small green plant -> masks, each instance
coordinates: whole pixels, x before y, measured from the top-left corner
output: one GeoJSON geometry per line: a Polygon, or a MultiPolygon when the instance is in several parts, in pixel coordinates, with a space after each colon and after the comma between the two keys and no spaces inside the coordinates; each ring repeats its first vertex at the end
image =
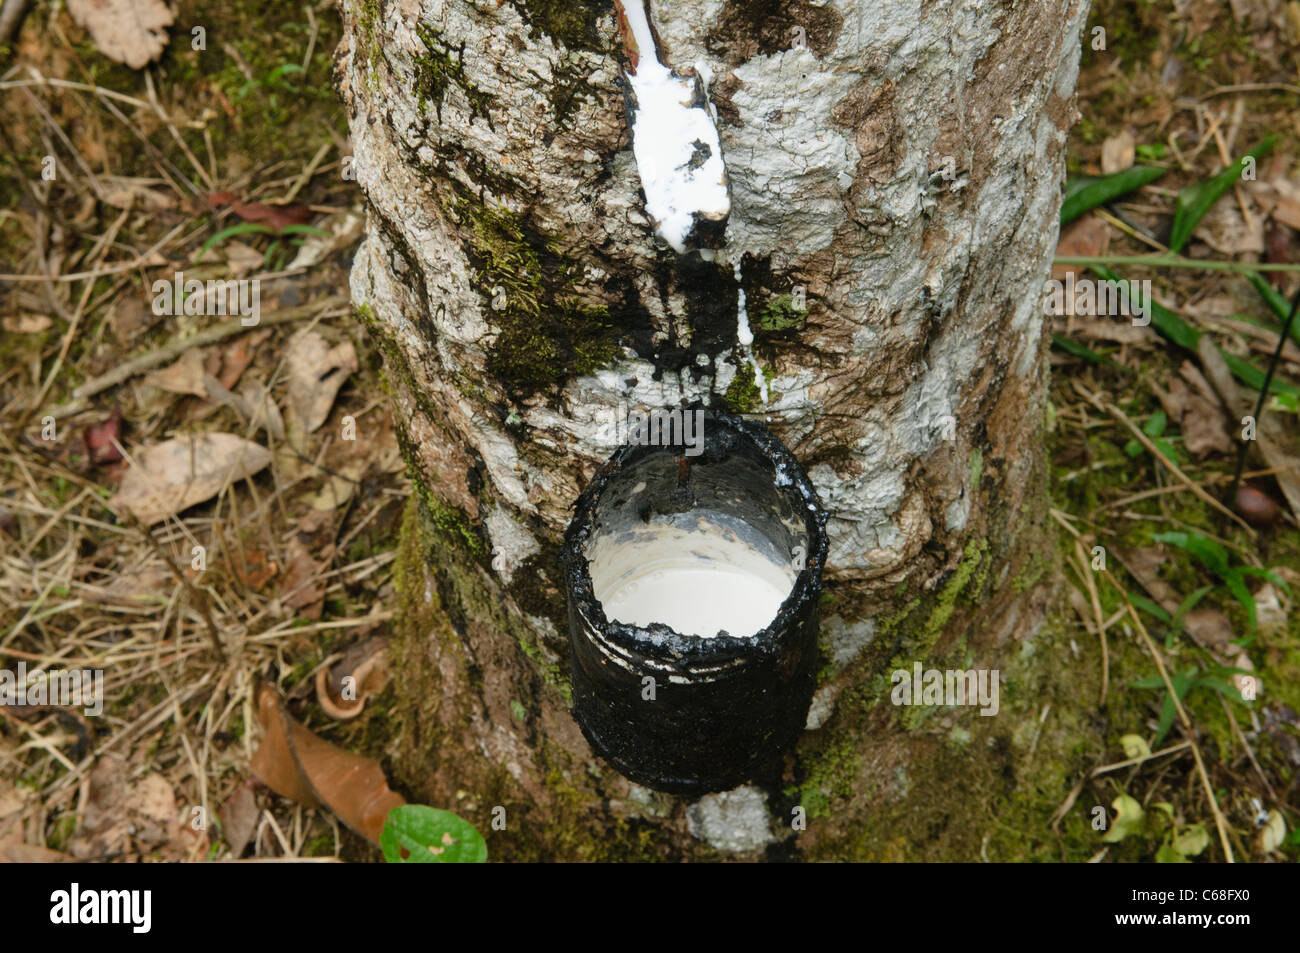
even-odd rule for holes
{"type": "MultiPolygon", "coordinates": [[[[1194,667],[1170,676],[1170,682],[1180,702],[1195,688],[1207,688],[1241,704],[1245,703],[1239,691],[1227,679],[1233,674],[1251,674],[1245,670],[1214,665],[1204,670],[1194,667]]],[[[1176,714],[1176,707],[1173,699],[1166,690],[1156,734],[1151,744],[1158,745],[1172,725],[1176,714]]],[[[1133,687],[1145,689],[1160,689],[1165,687],[1164,679],[1158,674],[1134,681],[1133,687]]]]}
{"type": "MultiPolygon", "coordinates": [[[[1143,432],[1148,436],[1161,455],[1165,457],[1169,462],[1176,464],[1180,462],[1179,456],[1171,440],[1164,435],[1168,422],[1166,414],[1163,410],[1157,410],[1147,421],[1143,428],[1143,432]]],[[[1132,439],[1124,447],[1126,454],[1131,457],[1138,457],[1144,448],[1138,440],[1132,439]]]]}
{"type": "Polygon", "coordinates": [[[1178,195],[1169,244],[1170,252],[1178,253],[1191,237],[1193,230],[1215,202],[1236,184],[1242,181],[1243,173],[1247,168],[1253,169],[1256,161],[1271,150],[1277,137],[1271,134],[1255,148],[1211,178],[1185,187],[1178,195]]]}
{"type": "Polygon", "coordinates": [[[1163,836],[1154,858],[1157,863],[1185,863],[1191,857],[1201,854],[1209,846],[1209,835],[1203,823],[1196,823],[1180,828],[1175,818],[1174,806],[1168,802],[1162,801],[1151,804],[1160,813],[1148,813],[1137,800],[1123,792],[1111,803],[1117,814],[1102,842],[1115,845],[1130,837],[1163,836]]]}
{"type": "Polygon", "coordinates": [[[380,843],[386,862],[391,863],[481,863],[487,860],[487,847],[483,837],[473,825],[451,812],[422,805],[404,805],[391,809],[385,821],[380,843]]]}
{"type": "Polygon", "coordinates": [[[246,234],[265,234],[275,236],[264,255],[263,268],[274,270],[281,270],[285,264],[289,245],[296,247],[302,244],[301,239],[290,238],[287,243],[282,241],[283,236],[308,235],[322,235],[326,234],[323,230],[312,226],[293,224],[286,225],[277,230],[267,225],[258,223],[242,223],[222,229],[212,236],[202,245],[194,257],[195,262],[201,261],[208,250],[235,236],[246,234]]]}
{"type": "Polygon", "coordinates": [[[1216,541],[1193,532],[1167,532],[1153,535],[1155,540],[1183,549],[1221,580],[1226,587],[1242,606],[1248,616],[1249,630],[1253,634],[1257,623],[1255,601],[1245,581],[1246,576],[1262,578],[1274,584],[1289,596],[1289,587],[1271,570],[1250,566],[1233,564],[1228,549],[1216,541]]]}

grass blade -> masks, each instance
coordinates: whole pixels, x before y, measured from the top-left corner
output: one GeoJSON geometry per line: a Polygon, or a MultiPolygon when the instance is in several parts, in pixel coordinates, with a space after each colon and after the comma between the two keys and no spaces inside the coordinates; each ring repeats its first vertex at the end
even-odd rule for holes
{"type": "Polygon", "coordinates": [[[1169,244],[1170,252],[1178,253],[1189,239],[1195,227],[1218,199],[1231,188],[1234,183],[1238,182],[1249,158],[1257,159],[1271,150],[1276,139],[1276,135],[1270,135],[1241,159],[1227,167],[1211,178],[1184,188],[1179,194],[1169,244]]]}
{"type": "Polygon", "coordinates": [[[1101,177],[1085,176],[1076,176],[1069,179],[1066,184],[1060,219],[1062,226],[1092,208],[1101,205],[1142,186],[1164,174],[1168,170],[1162,167],[1137,165],[1124,170],[1101,177]]]}

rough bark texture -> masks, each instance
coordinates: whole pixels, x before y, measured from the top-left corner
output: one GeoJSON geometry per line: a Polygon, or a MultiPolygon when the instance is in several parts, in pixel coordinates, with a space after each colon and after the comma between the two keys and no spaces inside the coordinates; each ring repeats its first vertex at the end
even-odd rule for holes
{"type": "Polygon", "coordinates": [[[385,356],[387,378],[418,490],[402,538],[398,697],[390,758],[411,795],[461,811],[487,831],[492,806],[507,807],[508,829],[489,834],[494,857],[900,856],[978,857],[1032,779],[1022,773],[1043,677],[1030,641],[1042,619],[1051,559],[1044,500],[1043,429],[1046,357],[1040,292],[1057,236],[1059,194],[1086,0],[909,2],[905,0],[686,0],[652,5],[669,64],[707,66],[734,198],[723,263],[678,257],[656,238],[644,212],[626,127],[612,4],[592,1],[346,0],[337,74],[351,117],[356,176],[369,204],[369,228],[353,269],[352,296],[385,356]],[[821,675],[808,730],[780,776],[692,804],[633,786],[593,757],[567,710],[567,629],[555,553],[572,501],[613,448],[615,405],[663,407],[699,397],[763,416],[803,462],[831,513],[821,675]],[[1000,717],[890,706],[888,672],[919,659],[928,667],[1000,667],[1009,684],[1000,717]],[[769,383],[766,405],[737,346],[737,258],[759,360],[769,383]],[[796,805],[809,816],[807,831],[790,827],[796,805]]]}

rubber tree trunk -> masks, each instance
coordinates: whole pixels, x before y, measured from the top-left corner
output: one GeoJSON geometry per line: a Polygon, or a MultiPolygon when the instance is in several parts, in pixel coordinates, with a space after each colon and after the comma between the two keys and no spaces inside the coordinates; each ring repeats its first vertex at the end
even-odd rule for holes
{"type": "Polygon", "coordinates": [[[391,713],[389,762],[410,796],[461,812],[486,832],[494,858],[973,856],[988,849],[987,786],[1006,785],[1025,734],[1015,719],[1039,706],[1016,692],[1025,641],[1043,619],[1051,561],[1043,481],[1046,350],[1041,292],[1058,232],[1060,191],[1086,2],[681,0],[650,5],[665,61],[708,75],[733,199],[725,246],[712,258],[677,254],[654,234],[630,144],[621,77],[623,46],[609,1],[346,0],[337,69],[370,223],[351,275],[357,311],[379,345],[417,495],[407,513],[398,572],[397,700],[391,713]],[[696,398],[762,417],[802,461],[831,515],[819,682],[807,730],[779,775],[692,802],[634,786],[594,756],[569,714],[566,603],[555,555],[574,500],[612,449],[616,407],[671,407],[696,398]],[[999,717],[892,706],[889,672],[912,665],[1002,668],[1006,688],[999,717]],[[739,290],[755,337],[751,350],[738,343],[739,290]]]}

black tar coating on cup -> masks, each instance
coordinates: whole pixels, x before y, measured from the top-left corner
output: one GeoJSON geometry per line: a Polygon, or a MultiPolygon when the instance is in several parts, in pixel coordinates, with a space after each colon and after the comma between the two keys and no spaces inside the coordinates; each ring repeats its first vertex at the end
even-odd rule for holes
{"type": "Polygon", "coordinates": [[[826,515],[808,478],[790,451],[762,424],[709,409],[704,418],[704,451],[697,457],[682,456],[681,447],[626,445],[614,453],[577,500],[561,554],[568,594],[575,718],[594,749],[629,779],[662,791],[690,796],[731,789],[771,769],[802,732],[814,688],[819,602],[827,546],[826,515]],[[586,547],[593,538],[629,532],[653,520],[691,512],[717,516],[768,551],[793,554],[795,546],[804,546],[805,563],[774,621],[751,637],[684,635],[659,622],[642,627],[609,620],[593,591],[586,547]],[[654,679],[654,701],[644,698],[647,675],[654,679]]]}

